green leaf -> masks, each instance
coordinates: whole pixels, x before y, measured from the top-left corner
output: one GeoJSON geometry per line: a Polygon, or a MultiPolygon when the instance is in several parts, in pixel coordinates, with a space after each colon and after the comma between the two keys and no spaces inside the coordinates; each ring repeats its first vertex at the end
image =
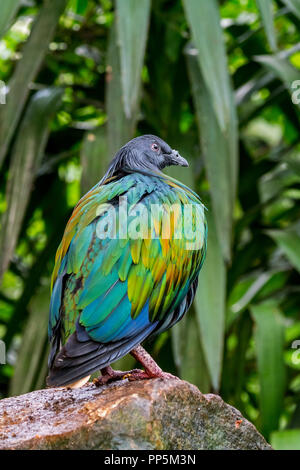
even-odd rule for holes
{"type": "Polygon", "coordinates": [[[226,54],[223,36],[223,31],[220,22],[220,18],[218,4],[217,0],[183,0],[184,7],[186,12],[187,19],[191,29],[193,41],[198,51],[197,58],[202,74],[205,83],[211,99],[221,130],[230,134],[233,107],[232,92],[228,71],[226,54]]]}
{"type": "Polygon", "coordinates": [[[258,56],[254,56],[255,60],[260,63],[266,68],[274,73],[277,77],[290,86],[291,83],[299,78],[299,71],[291,65],[291,63],[285,58],[278,55],[260,55],[258,56]]]}
{"type": "Polygon", "coordinates": [[[274,25],[273,12],[273,4],[272,0],[256,0],[260,13],[261,17],[270,46],[273,51],[277,51],[277,44],[274,25]]]}
{"type": "Polygon", "coordinates": [[[267,234],[271,236],[282,250],[294,268],[300,272],[300,238],[299,234],[296,230],[291,229],[287,230],[268,230],[267,234]]]}
{"type": "Polygon", "coordinates": [[[282,0],[290,9],[299,19],[300,17],[300,0],[282,0]]]}
{"type": "Polygon", "coordinates": [[[226,328],[228,329],[232,323],[248,306],[250,302],[254,299],[264,286],[268,283],[272,276],[273,272],[264,272],[259,274],[253,279],[241,281],[237,284],[236,288],[231,291],[231,294],[234,299],[235,300],[229,299],[229,305],[227,310],[226,319],[226,328]]]}
{"type": "Polygon", "coordinates": [[[73,11],[78,15],[84,15],[88,7],[88,0],[72,0],[71,5],[70,5],[73,11]]]}
{"type": "Polygon", "coordinates": [[[277,304],[274,300],[270,300],[257,305],[253,305],[250,309],[255,322],[255,342],[260,388],[260,412],[261,428],[264,435],[268,437],[270,432],[277,429],[280,415],[282,411],[284,390],[285,390],[285,367],[283,358],[284,344],[284,329],[280,311],[277,304]]]}
{"type": "Polygon", "coordinates": [[[216,230],[212,215],[207,212],[208,230],[207,256],[199,276],[199,283],[195,298],[195,306],[200,333],[201,340],[206,359],[207,364],[213,386],[216,391],[219,389],[220,379],[222,369],[223,349],[225,325],[226,278],[226,270],[220,246],[217,237],[216,230]]]}
{"type": "Polygon", "coordinates": [[[194,384],[200,389],[202,393],[208,393],[210,390],[210,377],[208,371],[197,325],[197,320],[194,308],[191,308],[184,318],[172,328],[172,344],[175,362],[180,378],[188,381],[194,384]]]}
{"type": "Polygon", "coordinates": [[[81,187],[81,193],[84,194],[96,184],[101,178],[105,172],[111,159],[108,152],[107,137],[105,127],[101,127],[91,131],[86,132],[84,137],[80,154],[80,159],[82,168],[81,187]]]}
{"type": "MultiPolygon", "coordinates": [[[[195,302],[182,320],[171,329],[172,339],[172,347],[176,366],[180,377],[198,386],[202,393],[207,393],[210,391],[211,381],[203,348],[200,336],[198,322],[195,309],[195,302]]],[[[195,178],[196,170],[194,166],[194,159],[192,159],[190,166],[182,171],[182,167],[176,166],[166,169],[166,173],[172,177],[179,180],[192,189],[196,191],[195,182],[195,178]]],[[[190,141],[183,144],[181,138],[175,145],[181,155],[189,155],[193,154],[193,150],[190,146],[190,141]]]]}
{"type": "Polygon", "coordinates": [[[14,375],[11,382],[9,394],[13,396],[27,393],[33,390],[41,388],[45,385],[45,379],[47,372],[47,358],[49,350],[48,345],[47,329],[50,294],[48,287],[43,287],[38,292],[29,305],[29,310],[30,314],[23,332],[22,342],[18,353],[14,375]]]}
{"type": "Polygon", "coordinates": [[[236,184],[237,158],[236,144],[236,136],[230,139],[227,134],[222,132],[218,123],[206,85],[197,62],[194,49],[188,48],[186,51],[195,106],[198,120],[201,143],[210,189],[214,216],[219,242],[222,248],[223,255],[228,261],[231,256],[232,222],[236,190],[234,189],[236,184]]]}
{"type": "Polygon", "coordinates": [[[121,77],[123,93],[123,102],[125,114],[127,118],[132,118],[137,107],[139,95],[141,79],[141,73],[143,64],[147,38],[150,14],[150,8],[151,4],[150,0],[128,0],[124,2],[123,0],[116,0],[116,22],[118,42],[120,50],[121,70],[121,77]]]}
{"type": "Polygon", "coordinates": [[[20,0],[2,0],[1,3],[0,27],[0,37],[2,37],[9,28],[16,14],[20,4],[20,0]]]}
{"type": "Polygon", "coordinates": [[[44,59],[44,57],[48,50],[49,43],[53,37],[59,18],[65,7],[67,0],[45,0],[34,24],[29,38],[22,49],[22,57],[17,64],[13,76],[8,85],[9,92],[6,98],[6,105],[0,107],[0,140],[1,144],[0,151],[0,167],[1,167],[9,145],[12,138],[30,91],[30,85],[37,75],[44,59]]]}
{"type": "Polygon", "coordinates": [[[276,431],[271,434],[271,443],[272,447],[276,450],[300,450],[300,429],[287,429],[289,430],[276,431]]]}
{"type": "Polygon", "coordinates": [[[259,192],[261,201],[264,203],[271,201],[274,197],[278,196],[287,188],[300,183],[300,174],[294,166],[292,161],[285,160],[283,163],[283,161],[270,171],[263,174],[258,183],[259,192]]]}
{"type": "Polygon", "coordinates": [[[58,88],[49,88],[37,92],[31,99],[22,122],[14,145],[12,151],[12,155],[6,191],[7,211],[3,214],[2,223],[2,227],[0,239],[0,279],[7,268],[17,243],[19,233],[30,195],[36,171],[42,158],[49,134],[49,122],[51,118],[61,102],[63,90],[58,88]]]}
{"type": "Polygon", "coordinates": [[[108,121],[107,122],[108,144],[108,152],[111,159],[117,150],[133,137],[137,121],[137,109],[132,119],[128,119],[125,114],[122,102],[121,66],[120,65],[119,48],[117,44],[115,24],[111,27],[108,50],[106,83],[107,81],[106,94],[106,104],[108,121]]]}
{"type": "Polygon", "coordinates": [[[263,65],[264,68],[270,71],[283,82],[291,94],[293,93],[292,83],[299,80],[300,72],[291,64],[287,58],[283,57],[279,54],[276,55],[263,55],[255,56],[254,59],[255,60],[263,65]]]}

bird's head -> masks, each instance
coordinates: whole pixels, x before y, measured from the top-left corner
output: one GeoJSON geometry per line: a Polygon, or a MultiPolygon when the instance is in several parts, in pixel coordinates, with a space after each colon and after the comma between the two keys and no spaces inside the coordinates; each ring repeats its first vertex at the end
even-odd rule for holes
{"type": "Polygon", "coordinates": [[[112,161],[108,171],[105,176],[106,178],[112,176],[120,171],[137,171],[142,170],[159,171],[168,166],[177,165],[185,167],[188,167],[188,163],[177,151],[172,149],[167,143],[157,136],[151,135],[144,135],[139,137],[135,138],[130,141],[119,150],[112,161]]]}

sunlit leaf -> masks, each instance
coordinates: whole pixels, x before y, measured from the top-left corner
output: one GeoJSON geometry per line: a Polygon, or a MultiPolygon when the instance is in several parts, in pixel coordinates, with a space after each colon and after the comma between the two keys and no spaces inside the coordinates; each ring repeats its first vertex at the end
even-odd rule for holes
{"type": "Polygon", "coordinates": [[[40,68],[56,28],[60,16],[66,6],[67,0],[46,0],[43,4],[41,8],[34,24],[29,38],[22,49],[22,57],[17,64],[13,76],[8,85],[9,92],[6,98],[6,105],[0,107],[0,139],[1,143],[0,152],[0,168],[5,157],[9,145],[19,120],[25,103],[30,91],[29,87],[31,83],[35,78],[40,68]]]}
{"type": "Polygon", "coordinates": [[[117,0],[116,3],[116,22],[118,43],[120,49],[121,71],[121,78],[123,93],[123,101],[126,118],[131,118],[135,112],[138,102],[141,79],[141,72],[144,58],[148,29],[151,3],[150,0],[117,0]]]}
{"type": "Polygon", "coordinates": [[[271,434],[271,443],[272,447],[276,450],[300,450],[300,429],[288,429],[284,430],[276,431],[271,434]]]}
{"type": "Polygon", "coordinates": [[[283,359],[284,337],[284,328],[280,311],[275,301],[271,300],[260,304],[251,306],[251,310],[255,323],[255,343],[258,369],[260,388],[260,408],[261,412],[260,419],[262,432],[267,436],[278,427],[279,418],[282,412],[283,398],[285,387],[285,368],[283,359]]]}
{"type": "Polygon", "coordinates": [[[36,171],[41,160],[47,141],[49,133],[49,122],[54,113],[61,101],[63,90],[58,88],[49,88],[37,92],[31,99],[19,129],[18,135],[12,150],[12,157],[9,172],[9,178],[6,191],[7,209],[2,218],[2,226],[0,242],[0,279],[8,266],[16,245],[21,225],[26,209],[36,171]]]}

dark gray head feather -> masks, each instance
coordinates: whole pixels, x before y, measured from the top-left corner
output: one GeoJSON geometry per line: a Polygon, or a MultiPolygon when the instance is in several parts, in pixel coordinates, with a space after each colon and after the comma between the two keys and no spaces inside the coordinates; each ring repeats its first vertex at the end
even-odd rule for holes
{"type": "Polygon", "coordinates": [[[159,137],[150,134],[134,138],[125,145],[117,152],[101,182],[104,182],[106,179],[116,175],[121,175],[128,172],[139,171],[149,171],[159,172],[167,166],[175,165],[188,166],[187,161],[179,155],[177,151],[172,149],[168,144],[159,137]]]}

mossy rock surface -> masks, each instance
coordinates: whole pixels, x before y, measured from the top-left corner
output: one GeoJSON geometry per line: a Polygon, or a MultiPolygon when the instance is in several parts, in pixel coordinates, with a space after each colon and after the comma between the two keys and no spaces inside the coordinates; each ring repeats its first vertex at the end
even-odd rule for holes
{"type": "Polygon", "coordinates": [[[184,381],[154,379],[136,382],[120,381],[98,389],[91,383],[78,390],[64,389],[45,389],[0,401],[0,449],[110,449],[114,450],[137,449],[175,449],[267,449],[271,448],[251,423],[246,420],[236,409],[224,403],[220,397],[212,394],[204,395],[194,386],[184,381]]]}

